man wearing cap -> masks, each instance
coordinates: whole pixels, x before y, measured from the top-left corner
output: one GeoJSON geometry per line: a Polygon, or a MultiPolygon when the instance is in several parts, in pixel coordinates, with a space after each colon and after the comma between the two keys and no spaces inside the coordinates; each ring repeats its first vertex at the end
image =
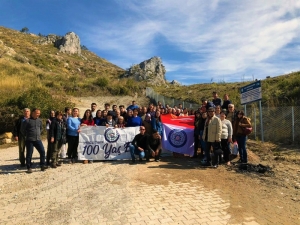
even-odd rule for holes
{"type": "Polygon", "coordinates": [[[210,152],[212,146],[214,154],[214,159],[213,166],[216,167],[218,166],[218,157],[221,152],[220,151],[221,147],[220,146],[222,130],[222,124],[221,120],[217,117],[215,115],[215,109],[211,106],[208,110],[208,115],[206,121],[205,120],[204,132],[202,137],[206,142],[205,156],[207,160],[207,164],[205,165],[210,166],[211,164],[211,159],[210,152]]]}

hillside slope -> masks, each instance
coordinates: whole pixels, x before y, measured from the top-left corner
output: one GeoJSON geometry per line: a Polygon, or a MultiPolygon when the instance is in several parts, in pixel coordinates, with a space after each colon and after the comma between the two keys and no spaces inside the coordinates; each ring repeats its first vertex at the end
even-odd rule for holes
{"type": "Polygon", "coordinates": [[[51,44],[42,45],[36,43],[41,37],[37,35],[24,33],[3,27],[0,27],[0,105],[1,111],[15,112],[24,107],[39,107],[46,111],[52,108],[59,109],[66,105],[73,105],[67,100],[66,96],[124,95],[132,95],[144,88],[142,84],[128,79],[119,80],[120,75],[124,73],[123,69],[115,65],[87,50],[82,50],[81,55],[60,53],[58,48],[51,44]]]}
{"type": "MultiPolygon", "coordinates": [[[[238,106],[240,106],[240,88],[255,81],[246,81],[248,82],[224,83],[226,82],[219,83],[215,83],[197,84],[186,86],[178,86],[172,85],[160,87],[153,87],[156,92],[166,97],[169,97],[189,102],[194,102],[200,104],[203,97],[210,99],[212,99],[212,92],[217,91],[221,99],[225,93],[229,94],[230,99],[238,106]]],[[[279,76],[262,80],[262,104],[266,106],[283,106],[300,105],[300,72],[295,72],[293,73],[279,76]]]]}

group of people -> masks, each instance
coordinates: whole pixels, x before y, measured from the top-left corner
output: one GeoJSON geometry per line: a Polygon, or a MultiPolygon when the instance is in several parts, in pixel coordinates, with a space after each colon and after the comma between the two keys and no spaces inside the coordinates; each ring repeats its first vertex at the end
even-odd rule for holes
{"type": "Polygon", "coordinates": [[[230,165],[231,143],[235,142],[237,145],[241,163],[248,163],[246,144],[247,134],[243,131],[247,127],[251,127],[251,123],[250,119],[246,117],[243,110],[235,110],[234,105],[229,99],[228,94],[225,94],[223,100],[219,98],[217,92],[213,92],[213,97],[212,102],[204,98],[202,100],[202,106],[195,113],[195,120],[194,141],[195,145],[194,157],[197,157],[197,153],[199,146],[201,149],[200,155],[202,158],[203,165],[217,167],[221,162],[230,165]],[[213,155],[213,158],[210,156],[213,155]]]}
{"type": "MultiPolygon", "coordinates": [[[[213,92],[213,100],[202,99],[202,106],[196,110],[189,110],[181,105],[171,107],[160,102],[156,104],[151,103],[147,106],[139,107],[134,100],[127,108],[123,105],[111,105],[106,103],[103,110],[97,109],[97,103],[92,103],[90,109],[85,110],[82,118],[80,118],[79,109],[66,107],[64,113],[60,111],[51,111],[49,117],[46,122],[47,138],[48,143],[46,155],[41,138],[41,134],[43,127],[39,109],[33,109],[31,113],[29,109],[25,107],[23,116],[17,120],[14,129],[13,134],[19,145],[19,159],[22,167],[27,167],[27,172],[31,173],[33,147],[35,147],[40,154],[40,160],[41,170],[43,171],[49,167],[56,168],[62,164],[59,161],[59,152],[67,152],[67,157],[70,163],[75,163],[78,157],[77,152],[79,141],[80,128],[83,126],[101,126],[117,128],[134,127],[140,126],[140,133],[136,135],[129,147],[132,159],[132,164],[136,162],[135,155],[138,155],[141,162],[145,157],[148,162],[152,156],[155,161],[159,161],[162,148],[161,145],[161,139],[163,135],[163,127],[161,119],[161,114],[170,114],[173,116],[182,116],[195,115],[195,126],[194,135],[195,151],[193,157],[197,157],[198,152],[198,148],[201,148],[200,157],[202,157],[206,165],[211,165],[216,166],[224,160],[229,165],[230,143],[234,141],[238,143],[241,162],[247,163],[246,138],[242,128],[251,126],[250,120],[245,116],[243,111],[236,111],[227,94],[225,94],[223,102],[219,97],[216,92],[213,92]],[[212,161],[211,154],[212,151],[214,156],[212,161]]],[[[84,160],[83,163],[92,163],[92,160],[84,160]]]]}
{"type": "MultiPolygon", "coordinates": [[[[27,173],[32,173],[32,157],[34,146],[40,154],[40,164],[42,172],[49,167],[56,168],[62,164],[59,161],[59,153],[66,152],[69,163],[75,163],[78,157],[77,152],[79,141],[80,128],[83,126],[101,126],[117,128],[134,127],[140,126],[140,135],[146,137],[142,143],[143,147],[140,146],[141,141],[137,135],[130,146],[130,150],[132,157],[132,162],[135,162],[135,155],[139,155],[140,161],[145,157],[148,162],[151,155],[158,162],[161,148],[162,123],[161,123],[159,110],[155,110],[155,106],[151,103],[148,107],[138,107],[134,100],[126,109],[123,104],[118,107],[114,105],[110,109],[110,104],[106,103],[103,110],[97,109],[97,103],[92,103],[90,109],[85,110],[83,117],[80,119],[79,109],[66,107],[64,112],[51,110],[49,117],[46,121],[47,139],[47,148],[46,152],[41,137],[43,129],[43,124],[40,118],[40,109],[33,109],[31,112],[29,108],[23,109],[23,115],[16,121],[13,132],[13,136],[19,145],[19,158],[21,167],[27,167],[27,173]]],[[[92,160],[84,160],[83,163],[92,163],[92,160]]],[[[63,154],[60,155],[64,158],[63,154]]]]}

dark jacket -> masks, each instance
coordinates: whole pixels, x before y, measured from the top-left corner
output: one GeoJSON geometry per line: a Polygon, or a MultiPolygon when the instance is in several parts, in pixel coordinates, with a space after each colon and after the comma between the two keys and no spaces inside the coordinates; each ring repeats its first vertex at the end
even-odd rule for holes
{"type": "Polygon", "coordinates": [[[58,121],[60,120],[54,119],[51,124],[49,134],[50,134],[50,138],[54,138],[54,141],[62,141],[63,144],[67,143],[66,142],[66,127],[67,127],[65,122],[63,121],[65,120],[58,121]]]}
{"type": "Polygon", "coordinates": [[[27,142],[28,141],[34,141],[41,140],[42,127],[42,120],[39,118],[36,119],[30,118],[26,120],[25,119],[23,126],[22,125],[22,130],[21,132],[25,134],[27,142]]]}
{"type": "Polygon", "coordinates": [[[15,122],[15,125],[13,131],[13,136],[16,137],[21,137],[25,135],[21,133],[22,124],[26,119],[25,120],[24,116],[20,116],[15,122]]]}
{"type": "Polygon", "coordinates": [[[207,103],[205,107],[206,107],[206,111],[209,111],[207,110],[211,107],[215,108],[215,106],[213,102],[209,101],[207,101],[207,103]]]}
{"type": "Polygon", "coordinates": [[[219,98],[215,98],[217,99],[213,99],[212,102],[215,106],[219,105],[220,107],[222,104],[222,100],[219,98]]]}
{"type": "Polygon", "coordinates": [[[226,100],[222,103],[224,104],[220,107],[223,109],[226,109],[228,112],[228,105],[232,103],[231,102],[230,100],[226,100]]]}
{"type": "Polygon", "coordinates": [[[151,151],[156,151],[159,147],[160,145],[161,147],[161,139],[157,139],[153,138],[153,136],[152,135],[148,137],[147,142],[147,149],[151,151]]]}
{"type": "Polygon", "coordinates": [[[147,147],[147,142],[148,136],[147,134],[141,135],[143,134],[137,134],[132,141],[132,146],[133,144],[136,148],[139,147],[143,148],[145,150],[147,147]]]}

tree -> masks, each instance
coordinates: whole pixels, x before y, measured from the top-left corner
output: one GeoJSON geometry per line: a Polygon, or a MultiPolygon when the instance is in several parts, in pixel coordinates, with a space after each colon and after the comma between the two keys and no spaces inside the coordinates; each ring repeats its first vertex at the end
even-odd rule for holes
{"type": "Polygon", "coordinates": [[[81,45],[81,49],[84,50],[88,50],[88,49],[85,45],[81,45]]]}
{"type": "Polygon", "coordinates": [[[29,31],[30,30],[26,27],[24,27],[19,31],[23,33],[28,33],[29,31]]]}

